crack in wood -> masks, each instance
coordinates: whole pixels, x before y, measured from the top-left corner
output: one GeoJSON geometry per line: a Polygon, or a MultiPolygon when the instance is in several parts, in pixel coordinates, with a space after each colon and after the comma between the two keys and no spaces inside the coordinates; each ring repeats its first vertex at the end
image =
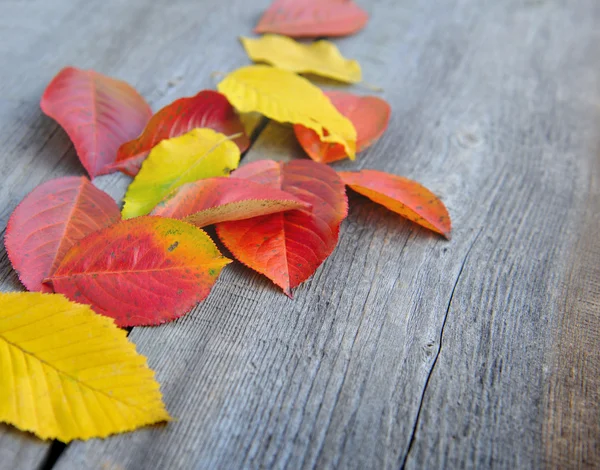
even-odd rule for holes
{"type": "Polygon", "coordinates": [[[456,289],[463,273],[472,249],[476,244],[482,232],[484,227],[482,226],[469,247],[461,265],[452,290],[450,296],[447,307],[440,330],[439,337],[438,347],[427,376],[420,399],[413,427],[412,428],[408,446],[401,463],[400,469],[406,468],[406,464],[416,439],[416,435],[418,428],[427,390],[432,376],[442,349],[444,331],[449,315],[456,289]]]}
{"type": "Polygon", "coordinates": [[[37,470],[51,470],[54,466],[68,445],[59,441],[52,441],[44,458],[40,464],[37,470]]]}

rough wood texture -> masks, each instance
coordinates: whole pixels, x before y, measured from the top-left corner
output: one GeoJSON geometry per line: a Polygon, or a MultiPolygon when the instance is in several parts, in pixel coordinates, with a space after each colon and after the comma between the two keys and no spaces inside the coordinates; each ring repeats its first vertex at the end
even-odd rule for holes
{"type": "Polygon", "coordinates": [[[6,425],[0,423],[0,468],[9,470],[28,470],[37,468],[44,459],[48,451],[48,447],[47,443],[40,441],[32,435],[15,431],[11,429],[6,425]]]}
{"type": "MultiPolygon", "coordinates": [[[[598,227],[600,200],[600,5],[595,1],[375,0],[363,3],[372,20],[360,35],[336,41],[344,53],[362,62],[366,81],[383,87],[394,112],[388,133],[369,151],[335,168],[374,168],[414,178],[442,196],[454,220],[453,241],[446,242],[354,194],[337,250],[290,301],[265,279],[238,265],[227,268],[208,299],[185,318],[159,328],[135,328],[131,336],[156,370],[170,411],[180,421],[108,439],[70,445],[56,464],[57,469],[238,468],[592,468],[600,466],[599,354],[600,308],[598,227]]],[[[267,2],[125,2],[54,1],[51,8],[40,1],[7,3],[10,15],[0,15],[0,25],[28,50],[28,61],[0,44],[0,113],[3,175],[9,175],[0,189],[2,227],[17,202],[40,181],[62,174],[81,174],[66,136],[49,120],[41,117],[36,103],[45,84],[66,63],[95,68],[132,82],[156,107],[214,83],[209,74],[246,63],[235,36],[249,32],[267,2]]],[[[269,123],[246,159],[300,154],[288,128],[269,123]]],[[[128,182],[125,177],[110,175],[97,183],[118,198],[128,182]]],[[[19,288],[4,256],[0,259],[3,290],[19,288]]],[[[23,435],[0,430],[0,444],[19,449],[23,435]]]]}
{"type": "MultiPolygon", "coordinates": [[[[235,38],[221,34],[225,29],[240,30],[260,15],[261,6],[248,6],[241,0],[224,5],[217,1],[204,1],[200,10],[196,2],[129,2],[125,0],[93,1],[60,0],[50,4],[44,0],[0,1],[0,28],[4,39],[0,43],[0,173],[4,179],[0,187],[0,224],[2,241],[8,216],[23,197],[41,182],[60,176],[85,174],[66,135],[55,122],[42,114],[39,107],[39,100],[46,85],[61,68],[68,65],[95,69],[103,73],[123,79],[135,86],[156,110],[179,97],[192,95],[202,88],[213,88],[217,81],[214,72],[227,72],[248,61],[241,47],[236,47],[235,38]]],[[[50,446],[2,425],[0,429],[0,469],[32,469],[42,462],[50,446]]],[[[0,247],[0,291],[11,291],[23,289],[10,265],[2,243],[0,247]]],[[[95,179],[95,184],[117,199],[121,199],[130,179],[122,175],[110,175],[95,179]]]]}

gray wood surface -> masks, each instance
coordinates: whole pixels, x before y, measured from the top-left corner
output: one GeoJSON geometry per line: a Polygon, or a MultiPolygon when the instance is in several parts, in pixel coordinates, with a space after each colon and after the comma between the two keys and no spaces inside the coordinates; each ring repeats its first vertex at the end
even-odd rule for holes
{"type": "MultiPolygon", "coordinates": [[[[239,265],[227,267],[208,299],[180,320],[157,328],[134,328],[131,337],[156,371],[169,409],[178,421],[103,440],[70,444],[57,462],[56,469],[241,468],[596,468],[600,466],[599,348],[600,318],[600,28],[600,5],[594,0],[498,1],[486,0],[377,0],[361,2],[372,15],[367,28],[358,35],[336,41],[344,53],[362,63],[366,82],[382,87],[394,111],[388,132],[373,148],[337,169],[373,168],[415,178],[443,197],[455,223],[450,243],[403,220],[357,195],[350,194],[351,209],[335,252],[290,301],[261,276],[239,265]]],[[[174,99],[214,85],[213,71],[225,72],[248,62],[235,37],[248,33],[269,1],[55,1],[0,1],[0,28],[10,41],[0,41],[0,165],[6,178],[0,189],[2,228],[17,202],[40,182],[59,175],[83,173],[65,134],[39,112],[38,101],[45,84],[65,64],[89,67],[130,81],[157,108],[174,99]]],[[[302,156],[288,128],[271,122],[261,134],[245,159],[302,156]]],[[[10,468],[11,457],[26,468],[42,456],[43,445],[10,428],[0,428],[0,468],[10,468]]],[[[119,174],[97,179],[97,184],[118,199],[129,181],[119,174]]],[[[0,258],[1,290],[20,289],[3,252],[0,258]]]]}

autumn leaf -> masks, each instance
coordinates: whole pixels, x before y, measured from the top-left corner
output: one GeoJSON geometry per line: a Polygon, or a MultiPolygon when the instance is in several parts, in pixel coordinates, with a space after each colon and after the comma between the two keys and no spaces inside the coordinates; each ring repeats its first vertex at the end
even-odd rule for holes
{"type": "Polygon", "coordinates": [[[338,239],[340,224],[347,214],[348,206],[343,182],[330,167],[308,160],[295,160],[288,163],[281,163],[270,160],[261,160],[247,165],[234,172],[232,177],[243,178],[283,190],[312,205],[312,210],[294,210],[238,221],[217,224],[217,233],[222,241],[237,259],[251,268],[265,275],[291,297],[291,290],[309,278],[335,248],[338,239]]]}
{"type": "Polygon", "coordinates": [[[226,135],[242,134],[233,140],[238,146],[242,153],[249,147],[249,140],[244,131],[244,127],[235,111],[224,96],[217,92],[210,90],[205,90],[192,97],[182,98],[177,100],[158,111],[151,119],[141,135],[136,139],[123,144],[118,150],[116,161],[111,167],[132,176],[138,173],[142,163],[153,147],[165,139],[181,136],[195,128],[209,128],[226,135]]]}
{"type": "Polygon", "coordinates": [[[51,288],[41,283],[45,278],[52,274],[70,247],[78,240],[95,231],[112,224],[120,220],[120,211],[116,203],[109,195],[98,189],[84,177],[64,177],[49,181],[37,187],[18,205],[8,221],[5,237],[5,245],[8,256],[21,281],[29,291],[51,292],[51,288]]]}
{"type": "Polygon", "coordinates": [[[294,37],[342,36],[352,34],[363,28],[368,20],[368,14],[350,0],[275,0],[262,17],[254,30],[257,33],[276,33],[294,37]]]}
{"type": "Polygon", "coordinates": [[[259,112],[272,119],[284,123],[301,124],[315,131],[323,142],[340,143],[351,158],[355,157],[356,139],[356,131],[352,123],[342,115],[337,110],[319,88],[313,85],[306,79],[288,71],[264,65],[255,65],[241,68],[228,75],[218,86],[219,91],[224,94],[233,106],[240,112],[259,112]]]}
{"type": "Polygon", "coordinates": [[[220,222],[245,219],[295,209],[310,209],[310,205],[293,195],[275,188],[256,183],[250,180],[235,178],[211,178],[183,185],[173,196],[160,203],[151,214],[159,216],[185,220],[197,226],[202,227],[220,222]]]}
{"type": "Polygon", "coordinates": [[[422,226],[440,234],[449,240],[451,229],[451,221],[447,210],[442,201],[437,198],[432,192],[415,181],[395,175],[373,170],[363,170],[358,172],[338,172],[344,183],[357,192],[410,220],[422,226]]]}
{"type": "MultiPolygon", "coordinates": [[[[350,120],[356,128],[357,133],[356,152],[361,152],[377,141],[388,127],[391,109],[387,102],[377,97],[371,96],[359,96],[347,92],[335,91],[330,91],[325,93],[339,112],[350,120]]],[[[310,157],[317,162],[329,163],[343,159],[348,156],[342,145],[322,142],[316,132],[301,125],[294,125],[294,130],[299,143],[310,157]]]]}
{"type": "Polygon", "coordinates": [[[24,431],[29,431],[44,439],[57,439],[66,443],[76,439],[90,439],[133,430],[139,427],[171,419],[164,407],[158,384],[144,357],[136,353],[134,345],[127,340],[127,333],[115,326],[113,321],[96,314],[87,306],[68,301],[62,295],[34,293],[0,293],[0,421],[9,423],[24,431]]]}
{"type": "Polygon", "coordinates": [[[211,129],[195,129],[179,137],[164,140],[155,147],[144,162],[140,171],[129,187],[124,199],[123,218],[127,219],[150,213],[155,206],[166,196],[181,185],[201,179],[226,175],[238,166],[240,158],[239,148],[228,137],[211,129]]]}
{"type": "Polygon", "coordinates": [[[109,165],[114,162],[120,145],[138,136],[144,128],[152,114],[150,107],[134,88],[125,82],[108,77],[92,70],[82,70],[72,67],[67,67],[60,71],[47,87],[42,97],[40,105],[44,113],[57,121],[66,131],[74,145],[78,156],[86,170],[92,178],[106,172],[109,165]]]}
{"type": "Polygon", "coordinates": [[[91,305],[96,312],[114,318],[118,326],[122,327],[160,324],[182,316],[198,302],[207,297],[221,270],[230,260],[222,256],[208,235],[203,231],[186,222],[158,217],[146,216],[118,223],[88,236],[70,249],[50,280],[55,291],[66,295],[69,299],[91,305]]]}
{"type": "Polygon", "coordinates": [[[286,70],[297,73],[310,73],[330,78],[347,83],[359,83],[362,77],[360,64],[355,60],[349,60],[344,58],[336,46],[331,42],[324,40],[317,41],[309,44],[303,44],[284,36],[268,34],[258,38],[240,38],[249,57],[255,62],[265,62],[286,70]]]}

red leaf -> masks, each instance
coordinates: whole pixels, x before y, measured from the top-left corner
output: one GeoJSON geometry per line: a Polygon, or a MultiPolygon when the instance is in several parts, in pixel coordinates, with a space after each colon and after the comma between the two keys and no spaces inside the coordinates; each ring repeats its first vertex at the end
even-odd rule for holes
{"type": "Polygon", "coordinates": [[[110,167],[132,176],[138,173],[142,163],[149,153],[151,149],[164,139],[181,136],[195,128],[209,128],[226,135],[231,135],[242,133],[242,135],[234,140],[243,153],[249,146],[249,140],[245,133],[243,124],[233,108],[222,94],[209,90],[205,90],[192,97],[182,98],[177,100],[163,108],[153,116],[141,135],[136,139],[124,144],[119,148],[115,163],[110,167]]]}
{"type": "Polygon", "coordinates": [[[447,210],[443,203],[429,190],[413,180],[374,170],[363,170],[358,172],[338,172],[344,183],[357,192],[412,221],[420,225],[440,234],[449,239],[451,230],[451,221],[447,210]]]}
{"type": "Polygon", "coordinates": [[[201,180],[183,185],[173,196],[160,203],[151,215],[181,219],[200,227],[226,221],[239,220],[295,209],[310,209],[310,205],[289,193],[245,179],[219,177],[201,180]]]}
{"type": "Polygon", "coordinates": [[[312,205],[312,210],[295,210],[238,221],[217,224],[218,235],[236,258],[253,269],[265,275],[284,290],[287,295],[291,297],[291,289],[308,279],[318,267],[333,251],[337,243],[340,224],[347,214],[348,208],[344,185],[336,173],[327,166],[307,160],[297,160],[286,163],[280,163],[269,160],[262,160],[247,165],[232,173],[233,177],[244,178],[285,191],[312,205]]]}
{"type": "MultiPolygon", "coordinates": [[[[339,112],[350,120],[356,128],[357,134],[356,153],[363,151],[381,137],[388,126],[391,110],[388,102],[373,96],[358,96],[350,93],[338,91],[331,91],[325,93],[339,112]]],[[[323,163],[330,163],[348,157],[342,145],[322,142],[316,132],[301,125],[294,125],[294,130],[299,143],[313,160],[323,163]]]]}
{"type": "Polygon", "coordinates": [[[65,177],[46,182],[33,190],[16,208],[8,222],[5,238],[5,245],[8,256],[21,281],[29,291],[53,292],[50,288],[42,283],[45,278],[52,274],[66,253],[73,244],[87,235],[114,223],[120,220],[120,209],[109,195],[98,189],[84,177],[65,177]]]}
{"type": "Polygon", "coordinates": [[[145,216],[121,222],[90,235],[71,248],[50,280],[56,292],[60,293],[77,302],[90,304],[96,312],[113,318],[120,327],[159,324],[179,317],[208,295],[221,270],[230,260],[221,256],[215,245],[205,232],[185,222],[158,217],[145,216]]]}
{"type": "Polygon", "coordinates": [[[68,134],[83,165],[92,178],[106,171],[105,167],[113,163],[120,145],[138,136],[152,115],[150,107],[134,88],[125,82],[108,77],[91,70],[86,71],[71,67],[67,67],[60,71],[45,90],[40,103],[43,112],[58,122],[68,134]]]}
{"type": "Polygon", "coordinates": [[[254,31],[258,33],[276,33],[293,37],[342,36],[354,33],[363,28],[368,20],[368,14],[350,0],[275,0],[261,18],[254,31]]]}

